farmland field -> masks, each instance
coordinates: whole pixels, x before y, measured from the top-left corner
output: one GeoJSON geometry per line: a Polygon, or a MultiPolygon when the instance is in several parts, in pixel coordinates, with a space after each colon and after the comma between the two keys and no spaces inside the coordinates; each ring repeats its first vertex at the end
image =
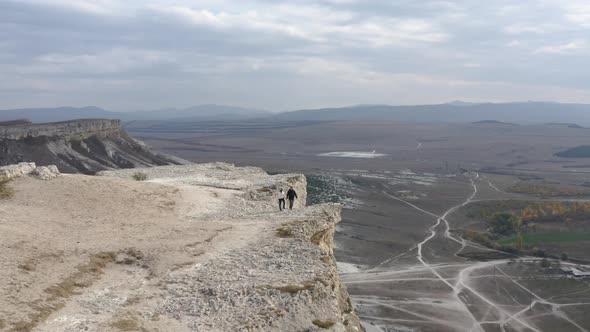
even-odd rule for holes
{"type": "MultiPolygon", "coordinates": [[[[546,232],[548,233],[543,233],[523,234],[522,236],[525,244],[532,245],[559,242],[567,242],[586,241],[590,241],[590,233],[568,232],[546,232]]],[[[508,244],[516,242],[516,236],[509,237],[511,238],[502,239],[498,242],[502,244],[508,244]]]]}

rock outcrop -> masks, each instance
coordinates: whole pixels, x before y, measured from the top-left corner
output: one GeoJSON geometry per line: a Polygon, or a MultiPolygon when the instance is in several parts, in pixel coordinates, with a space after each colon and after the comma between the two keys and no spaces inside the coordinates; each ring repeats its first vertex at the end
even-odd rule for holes
{"type": "Polygon", "coordinates": [[[24,162],[17,164],[0,167],[0,180],[11,180],[22,176],[31,175],[43,180],[48,180],[56,177],[60,175],[58,168],[54,165],[45,166],[41,166],[37,167],[35,163],[28,163],[24,162]]]}
{"type": "Polygon", "coordinates": [[[0,210],[5,217],[0,222],[0,260],[6,263],[0,274],[0,279],[18,287],[0,285],[0,321],[6,328],[21,331],[198,331],[214,332],[235,331],[343,331],[349,332],[363,331],[345,288],[340,282],[333,253],[333,237],[336,225],[340,220],[340,206],[332,203],[305,207],[306,178],[298,174],[267,175],[262,169],[215,163],[100,172],[99,176],[69,175],[45,183],[25,176],[11,182],[15,192],[14,197],[0,203],[0,210]],[[279,187],[293,186],[299,197],[293,211],[279,211],[276,194],[279,187]],[[139,172],[145,175],[147,181],[133,181],[132,176],[139,172]]]}
{"type": "Polygon", "coordinates": [[[103,170],[177,164],[184,164],[188,162],[178,158],[154,152],[142,143],[128,136],[126,132],[122,129],[119,120],[78,120],[65,122],[44,124],[34,124],[18,123],[11,125],[4,124],[0,126],[0,165],[8,165],[21,162],[32,161],[40,165],[56,165],[62,172],[92,174],[103,170]]]}

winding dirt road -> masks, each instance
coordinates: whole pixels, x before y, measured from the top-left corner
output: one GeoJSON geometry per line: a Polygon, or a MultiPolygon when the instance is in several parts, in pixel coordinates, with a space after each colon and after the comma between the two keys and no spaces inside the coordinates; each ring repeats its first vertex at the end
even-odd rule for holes
{"type": "MultiPolygon", "coordinates": [[[[459,256],[464,250],[497,251],[452,235],[447,218],[456,211],[474,201],[478,194],[478,183],[482,182],[496,191],[500,191],[490,180],[484,179],[476,172],[468,176],[473,193],[460,204],[451,207],[441,215],[437,215],[401,198],[387,194],[391,198],[435,219],[434,223],[428,230],[424,239],[406,252],[384,261],[373,268],[343,275],[344,282],[354,289],[355,285],[372,285],[386,290],[383,296],[353,296],[360,314],[365,319],[387,327],[410,328],[420,331],[532,331],[536,332],[553,331],[559,325],[560,330],[588,332],[589,328],[567,314],[564,309],[574,307],[590,308],[586,301],[550,301],[523,284],[520,279],[527,276],[510,274],[505,269],[514,270],[513,266],[520,264],[534,264],[539,258],[527,257],[476,262],[459,256]],[[457,249],[449,251],[453,246],[457,249]]],[[[587,292],[584,290],[565,295],[587,292]]],[[[574,264],[561,263],[566,266],[574,264]]]]}

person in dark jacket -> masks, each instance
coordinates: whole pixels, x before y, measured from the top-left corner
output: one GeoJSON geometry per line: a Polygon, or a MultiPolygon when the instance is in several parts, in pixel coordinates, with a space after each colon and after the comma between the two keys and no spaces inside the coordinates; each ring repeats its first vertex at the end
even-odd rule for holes
{"type": "Polygon", "coordinates": [[[289,201],[289,209],[292,210],[294,202],[295,199],[298,198],[296,193],[292,186],[290,186],[288,191],[287,192],[287,197],[289,201]]]}

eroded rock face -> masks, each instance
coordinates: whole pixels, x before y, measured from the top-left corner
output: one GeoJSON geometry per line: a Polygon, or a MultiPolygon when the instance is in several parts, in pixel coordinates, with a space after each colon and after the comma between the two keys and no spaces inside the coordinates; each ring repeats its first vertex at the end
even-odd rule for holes
{"type": "Polygon", "coordinates": [[[35,138],[54,137],[64,139],[81,139],[96,135],[107,136],[120,134],[120,120],[105,120],[97,119],[95,120],[81,120],[42,124],[19,124],[12,126],[4,126],[0,127],[0,138],[11,140],[31,139],[35,138]]]}
{"type": "Polygon", "coordinates": [[[99,171],[113,169],[141,167],[176,164],[187,164],[187,161],[153,151],[142,143],[128,136],[122,128],[119,120],[77,120],[57,123],[41,124],[17,124],[10,126],[0,126],[0,165],[14,164],[24,161],[33,161],[40,165],[57,165],[64,173],[75,173],[94,174],[99,171]]]}

